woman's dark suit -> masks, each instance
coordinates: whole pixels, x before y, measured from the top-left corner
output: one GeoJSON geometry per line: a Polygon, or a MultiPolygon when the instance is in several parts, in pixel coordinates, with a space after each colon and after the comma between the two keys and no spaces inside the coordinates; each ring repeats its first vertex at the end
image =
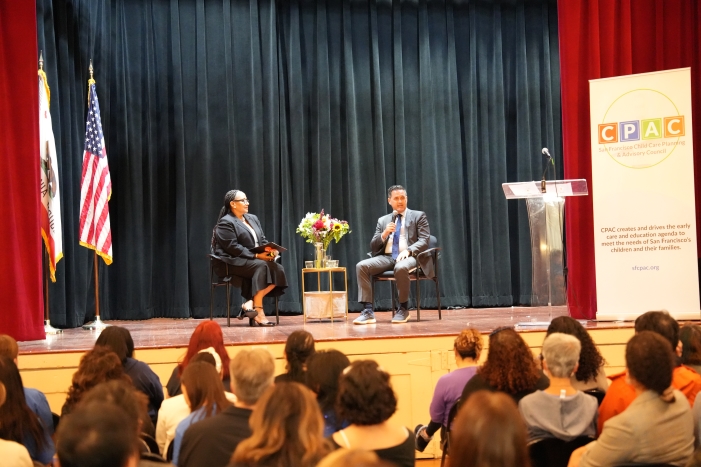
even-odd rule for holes
{"type": "MultiPolygon", "coordinates": [[[[231,213],[228,213],[220,219],[215,228],[214,236],[213,253],[221,260],[215,262],[214,270],[219,277],[234,276],[250,279],[250,282],[244,280],[241,286],[241,293],[244,298],[250,299],[259,291],[274,283],[277,287],[267,295],[272,296],[278,296],[283,294],[287,284],[284,268],[277,262],[257,259],[251,249],[255,248],[255,242],[253,236],[246,224],[231,213]]],[[[267,242],[258,218],[251,214],[243,214],[245,218],[256,233],[259,245],[265,245],[267,242]]]]}

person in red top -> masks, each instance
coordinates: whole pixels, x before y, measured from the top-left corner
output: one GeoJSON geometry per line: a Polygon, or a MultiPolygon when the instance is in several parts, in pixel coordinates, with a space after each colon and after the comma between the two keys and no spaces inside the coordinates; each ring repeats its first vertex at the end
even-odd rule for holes
{"type": "MultiPolygon", "coordinates": [[[[636,396],[634,388],[630,384],[627,377],[627,373],[624,371],[609,377],[612,381],[599,408],[598,433],[602,431],[604,423],[609,419],[623,412],[632,402],[636,396]]],[[[665,311],[650,311],[638,317],[635,322],[635,332],[646,331],[652,331],[661,335],[670,342],[677,356],[681,356],[681,344],[679,340],[679,326],[676,320],[665,311]]],[[[701,388],[701,376],[692,369],[679,363],[673,372],[672,386],[684,394],[692,406],[701,388]]]]}

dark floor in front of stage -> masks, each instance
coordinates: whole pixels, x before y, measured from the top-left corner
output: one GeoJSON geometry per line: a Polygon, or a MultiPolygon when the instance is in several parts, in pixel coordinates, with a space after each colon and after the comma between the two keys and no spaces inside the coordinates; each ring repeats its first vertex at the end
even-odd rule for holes
{"type": "MultiPolygon", "coordinates": [[[[225,344],[243,344],[280,343],[285,342],[289,333],[302,328],[312,333],[316,341],[327,341],[365,339],[377,339],[456,335],[465,327],[474,327],[486,333],[500,326],[537,321],[549,321],[549,307],[512,307],[506,308],[492,308],[444,310],[440,321],[436,310],[421,310],[421,322],[416,322],[416,311],[412,309],[410,321],[405,324],[391,324],[391,312],[376,312],[377,324],[361,326],[351,324],[359,313],[350,313],[347,322],[343,319],[325,320],[307,320],[306,325],[302,316],[280,316],[280,326],[265,328],[248,326],[248,320],[231,319],[231,327],[226,328],[226,318],[215,318],[223,328],[225,344]]],[[[109,321],[109,323],[129,328],[137,349],[177,347],[186,346],[194,329],[203,320],[156,318],[144,321],[109,321]]],[[[24,342],[20,343],[20,354],[81,351],[92,348],[99,333],[78,328],[65,330],[61,335],[48,335],[46,340],[24,342]]],[[[587,328],[606,328],[628,326],[620,323],[590,321],[586,323],[587,328]]],[[[519,331],[541,331],[545,329],[545,325],[535,326],[518,326],[519,331]]],[[[565,306],[552,308],[552,317],[567,315],[565,306]]]]}

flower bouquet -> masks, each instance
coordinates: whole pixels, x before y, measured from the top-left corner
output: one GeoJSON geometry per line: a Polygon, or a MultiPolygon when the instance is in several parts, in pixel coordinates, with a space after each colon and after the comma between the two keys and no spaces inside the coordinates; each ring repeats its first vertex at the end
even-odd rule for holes
{"type": "Polygon", "coordinates": [[[327,214],[323,210],[319,213],[307,213],[300,223],[296,231],[305,239],[307,243],[322,243],[324,250],[327,250],[332,239],[337,243],[345,235],[351,232],[349,225],[347,221],[334,218],[327,214]]]}

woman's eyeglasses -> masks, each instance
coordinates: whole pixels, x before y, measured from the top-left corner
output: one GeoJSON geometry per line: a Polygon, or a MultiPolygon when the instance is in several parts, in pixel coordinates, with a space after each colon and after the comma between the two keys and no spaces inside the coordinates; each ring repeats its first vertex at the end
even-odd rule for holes
{"type": "Polygon", "coordinates": [[[239,202],[246,204],[250,204],[249,200],[246,198],[242,199],[236,199],[232,201],[239,202]]]}

